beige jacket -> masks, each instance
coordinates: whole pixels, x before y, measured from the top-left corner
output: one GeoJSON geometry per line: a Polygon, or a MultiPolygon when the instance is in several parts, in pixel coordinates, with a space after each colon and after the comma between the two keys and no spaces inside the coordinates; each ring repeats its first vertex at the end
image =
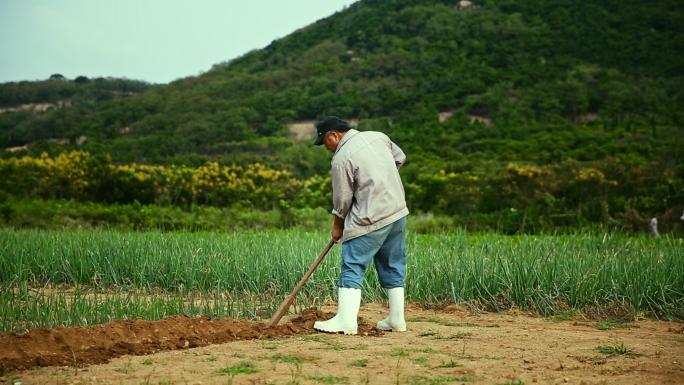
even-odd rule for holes
{"type": "Polygon", "coordinates": [[[401,148],[392,142],[385,134],[378,132],[361,132],[351,129],[342,137],[332,159],[333,214],[345,220],[344,231],[340,243],[374,231],[401,219],[409,213],[405,199],[405,194],[398,170],[405,163],[406,157],[401,148]]]}

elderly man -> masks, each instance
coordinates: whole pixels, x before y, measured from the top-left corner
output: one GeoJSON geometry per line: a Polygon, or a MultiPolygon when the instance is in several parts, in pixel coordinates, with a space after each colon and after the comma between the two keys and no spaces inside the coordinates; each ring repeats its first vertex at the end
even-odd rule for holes
{"type": "Polygon", "coordinates": [[[351,128],[338,117],[330,116],[321,120],[317,125],[317,138],[313,145],[323,145],[334,154],[332,161],[333,208],[334,220],[331,234],[334,241],[342,244],[342,256],[341,273],[338,282],[338,310],[335,317],[327,321],[314,323],[314,329],[326,332],[350,334],[357,334],[358,326],[357,320],[365,271],[373,259],[381,286],[387,289],[390,311],[387,318],[377,323],[378,329],[406,332],[404,313],[404,280],[406,268],[405,226],[408,213],[403,186],[398,171],[407,158],[402,150],[381,132],[360,132],[351,128]]]}

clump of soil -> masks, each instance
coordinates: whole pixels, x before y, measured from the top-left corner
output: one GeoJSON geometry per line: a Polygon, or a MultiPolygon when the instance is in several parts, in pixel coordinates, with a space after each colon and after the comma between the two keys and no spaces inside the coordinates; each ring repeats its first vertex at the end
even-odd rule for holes
{"type": "MultiPolygon", "coordinates": [[[[334,314],[323,312],[316,308],[305,309],[302,315],[269,329],[261,322],[228,318],[214,319],[209,317],[191,318],[186,316],[170,317],[157,321],[133,320],[118,321],[86,327],[43,329],[35,329],[23,334],[0,332],[0,375],[13,371],[26,369],[34,367],[87,365],[107,363],[112,359],[126,355],[145,355],[171,350],[186,349],[241,340],[267,339],[314,333],[313,325],[315,321],[331,319],[334,314]]],[[[364,319],[359,319],[359,334],[365,336],[379,336],[383,333],[367,323],[364,319]]]]}

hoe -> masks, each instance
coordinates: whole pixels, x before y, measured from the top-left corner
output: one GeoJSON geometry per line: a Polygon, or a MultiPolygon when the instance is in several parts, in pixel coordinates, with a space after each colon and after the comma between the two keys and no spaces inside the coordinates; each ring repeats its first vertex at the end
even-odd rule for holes
{"type": "Polygon", "coordinates": [[[272,327],[276,326],[293,302],[297,294],[315,270],[334,244],[334,241],[331,239],[325,248],[318,257],[293,290],[281,304],[269,321],[266,327],[272,327]]]}

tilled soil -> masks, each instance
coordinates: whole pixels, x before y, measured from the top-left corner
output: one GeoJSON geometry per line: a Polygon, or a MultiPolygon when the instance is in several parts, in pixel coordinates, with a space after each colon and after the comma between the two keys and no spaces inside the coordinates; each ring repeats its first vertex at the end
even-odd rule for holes
{"type": "Polygon", "coordinates": [[[361,309],[359,334],[354,336],[319,333],[312,328],[315,321],[328,319],[334,315],[335,306],[306,310],[301,316],[285,318],[276,328],[266,328],[264,322],[241,320],[179,317],[153,321],[118,321],[90,327],[64,328],[34,330],[24,334],[0,333],[0,382],[90,384],[126,383],[137,384],[310,384],[333,383],[364,384],[436,384],[449,383],[510,384],[530,383],[553,384],[684,384],[684,326],[678,323],[643,320],[626,324],[601,324],[613,328],[600,331],[595,322],[581,319],[554,321],[517,312],[493,314],[478,314],[467,309],[454,307],[436,311],[408,306],[406,313],[409,330],[405,333],[381,332],[372,325],[388,313],[384,304],[365,304],[361,309]]]}

